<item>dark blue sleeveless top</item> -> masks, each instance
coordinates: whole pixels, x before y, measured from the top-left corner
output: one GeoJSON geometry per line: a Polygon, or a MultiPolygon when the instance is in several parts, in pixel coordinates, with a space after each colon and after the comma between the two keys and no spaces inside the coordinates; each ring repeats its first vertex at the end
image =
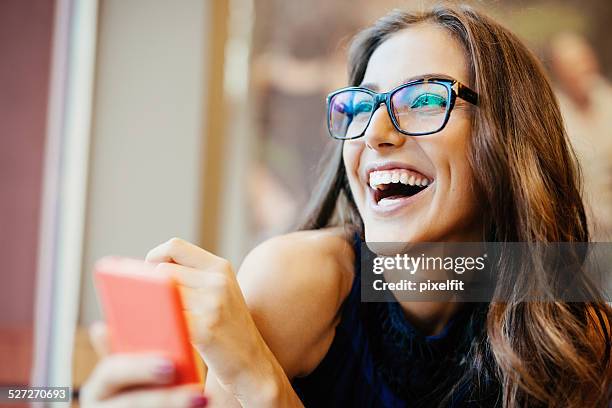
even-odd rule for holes
{"type": "Polygon", "coordinates": [[[461,379],[472,364],[467,363],[467,355],[479,332],[484,329],[485,304],[467,304],[447,325],[440,334],[433,336],[423,336],[406,320],[399,302],[377,303],[361,303],[360,252],[360,239],[355,239],[355,275],[351,290],[344,302],[341,311],[341,320],[337,326],[334,339],[326,355],[316,369],[305,377],[295,378],[292,382],[294,389],[306,407],[490,407],[495,406],[499,390],[486,375],[479,375],[479,381],[484,380],[489,386],[488,398],[474,396],[470,379],[461,379]]]}

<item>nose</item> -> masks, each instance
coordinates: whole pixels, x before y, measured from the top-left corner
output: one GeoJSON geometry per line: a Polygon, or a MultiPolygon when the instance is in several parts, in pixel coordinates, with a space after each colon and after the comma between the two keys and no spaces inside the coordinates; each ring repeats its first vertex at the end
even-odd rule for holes
{"type": "Polygon", "coordinates": [[[385,103],[383,101],[376,109],[364,134],[365,144],[369,149],[381,151],[401,147],[405,142],[406,138],[404,135],[397,131],[388,113],[385,103]]]}

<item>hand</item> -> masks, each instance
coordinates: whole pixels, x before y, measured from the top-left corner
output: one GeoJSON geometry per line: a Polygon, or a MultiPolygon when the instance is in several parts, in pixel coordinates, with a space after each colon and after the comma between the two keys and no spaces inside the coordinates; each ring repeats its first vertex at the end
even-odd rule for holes
{"type": "Polygon", "coordinates": [[[189,328],[191,340],[223,388],[235,395],[245,405],[259,405],[274,398],[277,392],[275,379],[282,370],[262,338],[251,316],[232,267],[229,262],[181,239],[173,238],[150,251],[145,259],[150,262],[158,263],[157,269],[173,277],[178,283],[189,328]]]}
{"type": "Polygon", "coordinates": [[[80,406],[87,408],[106,408],[139,407],[147,408],[164,407],[188,408],[205,407],[208,401],[203,395],[201,386],[196,385],[170,386],[174,378],[174,368],[172,362],[156,354],[120,354],[108,355],[108,344],[106,326],[100,322],[93,325],[90,331],[90,337],[96,351],[102,358],[85,384],[81,389],[79,400],[80,406]]]}

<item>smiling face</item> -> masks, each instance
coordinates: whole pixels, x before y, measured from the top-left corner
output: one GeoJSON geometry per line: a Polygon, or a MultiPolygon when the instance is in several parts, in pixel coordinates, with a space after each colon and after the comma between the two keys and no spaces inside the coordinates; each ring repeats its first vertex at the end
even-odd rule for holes
{"type": "MultiPolygon", "coordinates": [[[[471,132],[471,105],[458,97],[448,122],[442,130],[435,134],[420,136],[406,136],[395,129],[384,103],[376,110],[363,137],[344,142],[343,156],[350,187],[356,204],[364,223],[366,240],[372,242],[407,242],[474,241],[482,240],[482,227],[476,195],[472,188],[473,178],[468,161],[468,149],[471,132]]],[[[387,92],[406,82],[407,78],[433,74],[449,76],[470,87],[466,59],[460,44],[444,29],[428,24],[421,24],[397,32],[381,44],[371,56],[361,85],[377,92],[387,92]]]]}

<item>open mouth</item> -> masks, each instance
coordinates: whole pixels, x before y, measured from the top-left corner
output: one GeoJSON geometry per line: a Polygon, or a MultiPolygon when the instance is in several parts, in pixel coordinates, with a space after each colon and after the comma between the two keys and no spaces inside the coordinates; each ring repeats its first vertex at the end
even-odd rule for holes
{"type": "Polygon", "coordinates": [[[373,198],[377,205],[381,206],[390,205],[402,199],[414,196],[426,189],[434,181],[427,177],[411,170],[403,169],[391,169],[387,170],[380,170],[369,172],[369,184],[373,192],[373,198]]]}

